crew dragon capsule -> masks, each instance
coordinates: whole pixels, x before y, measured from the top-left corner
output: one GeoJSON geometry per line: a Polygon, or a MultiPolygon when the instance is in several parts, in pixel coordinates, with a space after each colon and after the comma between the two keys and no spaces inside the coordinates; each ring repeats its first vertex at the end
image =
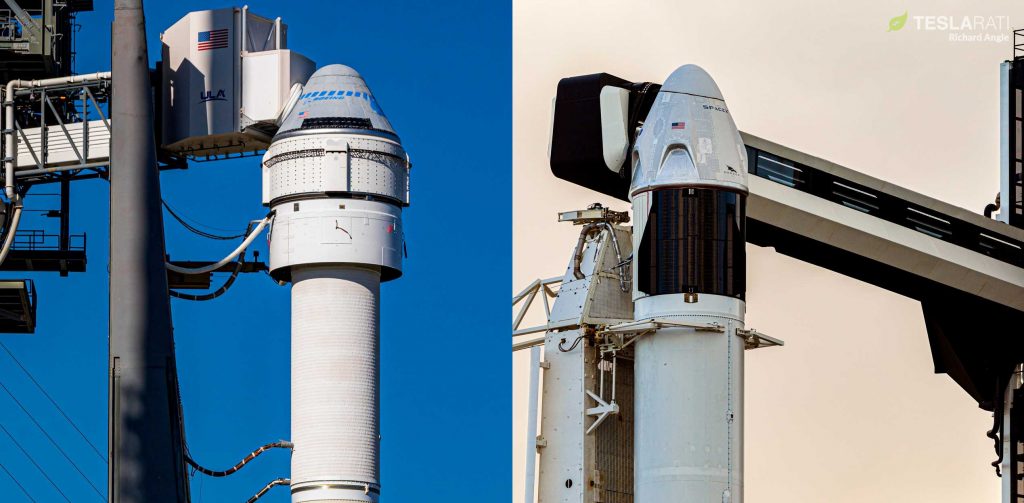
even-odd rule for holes
{"type": "Polygon", "coordinates": [[[742,501],[742,429],[744,340],[737,331],[744,328],[745,300],[745,203],[748,192],[746,150],[720,89],[702,68],[688,64],[671,73],[656,96],[632,151],[633,174],[629,190],[634,220],[634,319],[665,321],[655,333],[637,338],[635,353],[635,499],[637,503],[660,503],[670,501],[733,503],[742,501]],[[714,331],[695,327],[718,327],[714,331]]]}
{"type": "Polygon", "coordinates": [[[291,502],[377,502],[381,491],[379,476],[379,283],[400,277],[404,244],[401,210],[409,204],[409,159],[389,121],[359,73],[343,65],[329,65],[313,73],[263,157],[263,201],[275,214],[269,238],[271,276],[279,281],[292,283],[291,360],[291,414],[293,453],[291,464],[291,502]]]}

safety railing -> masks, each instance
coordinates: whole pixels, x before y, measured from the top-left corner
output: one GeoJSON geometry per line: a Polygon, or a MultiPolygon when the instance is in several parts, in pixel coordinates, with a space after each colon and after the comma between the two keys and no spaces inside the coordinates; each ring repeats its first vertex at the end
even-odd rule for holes
{"type": "Polygon", "coordinates": [[[86,247],[87,238],[85,233],[77,234],[72,234],[68,236],[68,242],[66,247],[61,247],[61,236],[57,233],[51,233],[41,230],[18,230],[15,235],[12,245],[12,250],[21,251],[85,251],[86,247]]]}

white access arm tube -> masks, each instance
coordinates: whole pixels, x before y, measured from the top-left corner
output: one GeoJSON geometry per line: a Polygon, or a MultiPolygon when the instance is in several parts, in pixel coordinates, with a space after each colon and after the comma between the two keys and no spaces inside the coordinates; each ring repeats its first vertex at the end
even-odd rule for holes
{"type": "Polygon", "coordinates": [[[39,87],[51,85],[80,83],[111,79],[111,72],[98,72],[88,74],[37,80],[12,80],[7,83],[3,97],[5,113],[4,118],[4,137],[5,157],[4,164],[5,186],[5,193],[8,199],[13,199],[15,195],[14,175],[16,160],[16,139],[14,125],[14,88],[39,87]]]}
{"type": "Polygon", "coordinates": [[[202,274],[212,272],[232,261],[250,245],[262,231],[271,221],[273,217],[269,216],[260,221],[257,226],[235,250],[218,262],[199,268],[183,268],[170,263],[166,263],[166,269],[182,274],[202,274]]]}
{"type": "Polygon", "coordinates": [[[14,208],[14,212],[8,225],[9,229],[7,233],[7,236],[0,250],[0,264],[2,264],[6,259],[14,241],[16,232],[19,224],[22,213],[22,202],[16,201],[14,208]]]}

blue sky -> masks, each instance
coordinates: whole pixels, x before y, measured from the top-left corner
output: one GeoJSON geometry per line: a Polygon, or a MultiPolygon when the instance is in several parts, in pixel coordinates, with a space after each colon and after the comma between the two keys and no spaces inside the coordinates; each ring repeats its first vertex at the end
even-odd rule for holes
{"type": "MultiPolygon", "coordinates": [[[[343,63],[360,71],[387,113],[413,160],[412,204],[404,216],[409,251],[404,277],[382,287],[382,478],[384,502],[499,501],[507,498],[510,463],[507,436],[510,414],[507,298],[510,261],[511,181],[511,2],[363,2],[251,0],[250,10],[266,17],[282,16],[289,27],[289,46],[322,64],[343,63]]],[[[242,276],[229,294],[210,302],[173,301],[172,307],[188,440],[192,454],[209,468],[227,468],[257,446],[289,436],[289,291],[260,274],[242,276]]],[[[102,180],[75,182],[72,195],[72,233],[88,233],[88,272],[60,278],[55,274],[4,273],[2,277],[32,277],[39,291],[38,331],[33,335],[0,334],[0,340],[28,367],[96,445],[105,451],[106,433],[108,185],[102,180]]],[[[189,170],[163,173],[163,197],[183,215],[212,227],[234,229],[261,215],[259,159],[192,164],[189,170]]],[[[0,351],[0,381],[13,391],[98,488],[106,493],[106,466],[21,373],[6,354],[0,351]]],[[[74,502],[102,501],[5,394],[0,393],[0,420],[74,502]]],[[[288,474],[288,453],[269,452],[234,476],[216,480],[197,474],[192,482],[193,502],[242,502],[268,481],[288,474]]],[[[79,15],[77,73],[108,70],[111,1],[96,1],[96,11],[79,15]]],[[[232,6],[187,0],[169,2],[149,0],[146,12],[151,62],[159,58],[159,33],[189,11],[232,6]]],[[[176,259],[208,260],[223,257],[235,245],[199,239],[165,216],[168,251],[176,259]]],[[[0,435],[0,460],[41,503],[63,500],[6,436],[0,435]]],[[[52,209],[58,202],[41,186],[26,200],[28,209],[52,209]]],[[[0,472],[2,501],[22,501],[19,489],[0,472]]],[[[34,213],[26,217],[24,228],[52,228],[56,224],[34,213]]],[[[289,502],[287,490],[278,488],[261,501],[289,502]]],[[[265,240],[259,239],[256,247],[266,259],[265,240]]]]}

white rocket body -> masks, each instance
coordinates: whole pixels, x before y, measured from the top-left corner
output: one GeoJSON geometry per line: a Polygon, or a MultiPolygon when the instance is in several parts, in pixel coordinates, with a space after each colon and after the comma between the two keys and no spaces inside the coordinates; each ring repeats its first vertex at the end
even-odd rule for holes
{"type": "Polygon", "coordinates": [[[633,152],[633,177],[630,191],[634,220],[634,319],[698,325],[718,324],[723,330],[668,327],[638,338],[635,353],[635,502],[642,503],[684,502],[689,503],[736,503],[742,501],[742,429],[744,340],[736,331],[743,328],[745,306],[744,205],[747,192],[745,148],[717,85],[704,70],[689,64],[676,70],[664,83],[646,119],[633,152]]]}
{"type": "Polygon", "coordinates": [[[263,158],[263,201],[276,212],[269,238],[271,275],[278,280],[292,282],[292,460],[291,489],[293,502],[377,502],[380,494],[379,465],[379,283],[400,277],[404,242],[400,210],[408,204],[409,161],[399,139],[360,75],[351,68],[332,64],[313,73],[263,158]]]}

